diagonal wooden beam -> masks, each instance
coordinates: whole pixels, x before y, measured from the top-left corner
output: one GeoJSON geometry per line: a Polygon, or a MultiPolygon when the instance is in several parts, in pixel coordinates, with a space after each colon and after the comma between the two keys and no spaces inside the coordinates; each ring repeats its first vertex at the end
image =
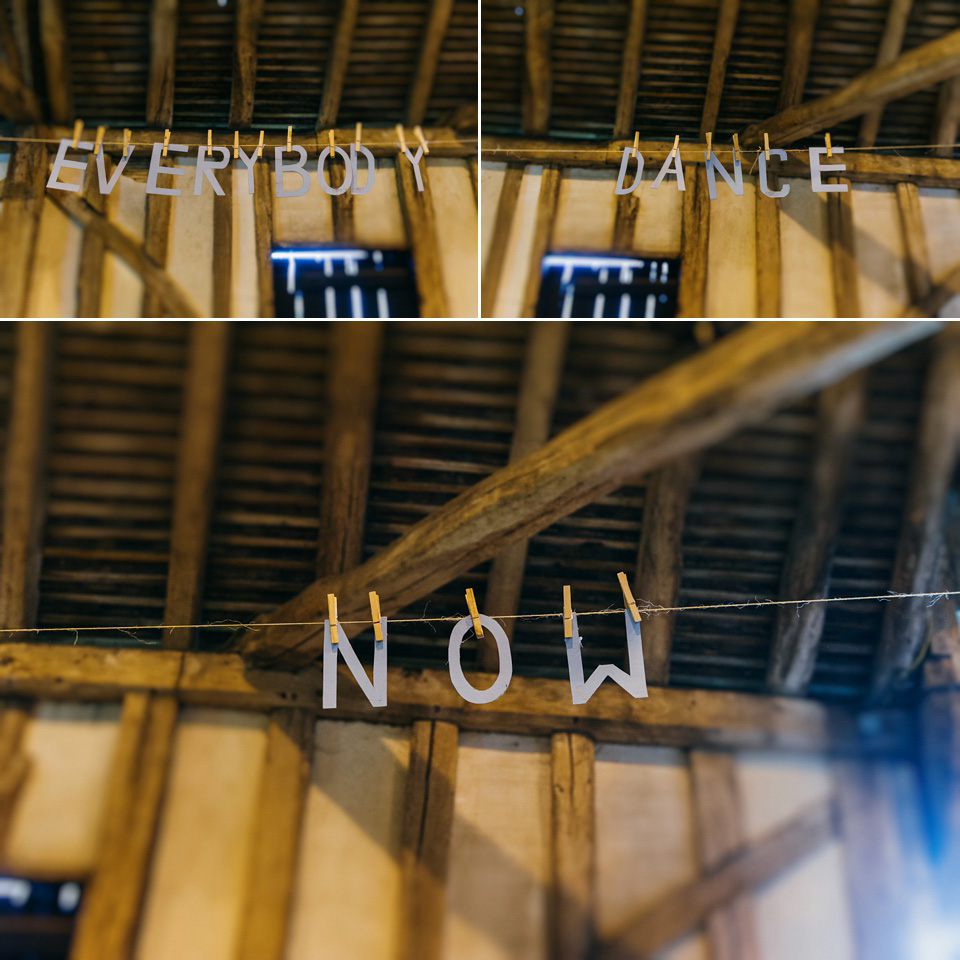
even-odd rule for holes
{"type": "Polygon", "coordinates": [[[561,433],[537,451],[496,472],[415,525],[405,535],[347,575],[316,582],[281,607],[264,616],[263,621],[309,621],[311,626],[266,626],[241,632],[235,640],[248,656],[265,660],[284,656],[303,663],[312,659],[322,647],[314,621],[323,620],[328,592],[338,595],[341,619],[368,615],[367,592],[378,590],[384,612],[400,609],[500,551],[507,543],[530,535],[643,473],[677,457],[711,445],[747,425],[759,422],[780,406],[823,387],[936,330],[937,323],[796,323],[754,323],[647,380],[561,433]]]}
{"type": "Polygon", "coordinates": [[[11,121],[19,123],[29,123],[40,120],[40,107],[35,95],[32,90],[28,88],[11,66],[0,59],[0,115],[11,121]]]}
{"type": "MultiPolygon", "coordinates": [[[[827,597],[836,540],[842,517],[842,498],[847,482],[854,441],[862,425],[866,398],[863,374],[859,373],[823,391],[818,399],[816,432],[810,470],[794,525],[781,580],[779,597],[817,599],[827,597]]],[[[779,607],[768,666],[767,685],[771,691],[782,694],[804,695],[813,674],[821,638],[825,614],[825,605],[815,603],[801,608],[779,607]]]]}
{"type": "MultiPolygon", "coordinates": [[[[951,326],[934,341],[917,431],[900,537],[890,587],[893,592],[926,592],[934,588],[942,544],[945,503],[960,453],[960,332],[951,326]]],[[[913,667],[924,640],[928,602],[921,599],[908,599],[890,605],[885,612],[873,675],[872,692],[875,699],[883,698],[908,676],[913,667]]]]}
{"type": "Polygon", "coordinates": [[[433,87],[442,45],[448,26],[453,7],[453,0],[432,0],[420,49],[420,56],[410,89],[407,110],[407,123],[412,126],[422,124],[424,119],[433,87]]]}
{"type": "Polygon", "coordinates": [[[317,120],[317,131],[335,126],[337,120],[343,88],[349,64],[350,54],[359,7],[359,0],[342,0],[339,16],[325,69],[323,92],[317,120]]]}
{"type": "Polygon", "coordinates": [[[859,75],[839,90],[804,104],[786,108],[767,120],[747,127],[740,138],[744,146],[755,147],[761,145],[763,132],[768,132],[771,144],[781,145],[790,143],[862,114],[876,106],[905,96],[960,74],[960,29],[908,51],[889,64],[873,68],[859,75]]]}
{"type": "Polygon", "coordinates": [[[954,153],[953,144],[957,143],[958,133],[960,126],[960,77],[955,77],[942,84],[939,94],[934,126],[932,133],[933,143],[943,144],[934,150],[935,155],[943,157],[952,157],[954,153]]]}
{"type": "Polygon", "coordinates": [[[178,22],[178,0],[152,0],[150,19],[150,54],[146,110],[146,123],[151,126],[168,127],[172,124],[174,100],[177,30],[178,22]]]}
{"type": "Polygon", "coordinates": [[[248,127],[253,119],[257,65],[257,49],[259,33],[264,11],[265,0],[236,0],[235,23],[235,39],[229,122],[231,127],[248,127]]]}
{"type": "Polygon", "coordinates": [[[620,82],[613,137],[616,139],[629,137],[633,131],[634,119],[642,65],[642,52],[648,5],[648,0],[631,0],[629,19],[624,43],[620,82]]]}
{"type": "Polygon", "coordinates": [[[52,121],[56,123],[65,123],[73,117],[72,88],[72,80],[64,12],[63,0],[39,0],[40,43],[42,51],[46,78],[47,96],[52,121]]]}
{"type": "MultiPolygon", "coordinates": [[[[169,624],[190,624],[198,622],[201,610],[203,577],[205,572],[209,531],[212,517],[219,444],[226,396],[230,333],[230,323],[216,321],[191,325],[173,500],[173,512],[166,596],[163,622],[169,624]]],[[[167,628],[164,632],[164,646],[173,649],[189,649],[194,630],[167,628]]]]}
{"type": "Polygon", "coordinates": [[[909,309],[903,313],[902,317],[936,317],[945,306],[954,298],[960,296],[960,266],[958,266],[938,282],[929,292],[913,302],[909,309]]]}
{"type": "Polygon", "coordinates": [[[912,182],[901,182],[896,185],[897,201],[905,252],[905,261],[908,289],[913,302],[919,301],[930,294],[932,287],[929,256],[920,204],[918,187],[912,182]]]}
{"type": "Polygon", "coordinates": [[[407,234],[414,259],[417,264],[416,281],[420,307],[420,316],[426,318],[438,318],[448,316],[449,312],[442,268],[440,250],[441,235],[436,219],[425,165],[420,166],[425,188],[422,192],[418,190],[412,165],[401,155],[397,155],[395,167],[400,205],[407,234]]]}
{"type": "Polygon", "coordinates": [[[489,250],[483,268],[481,291],[481,316],[490,317],[495,315],[496,303],[503,267],[506,261],[507,246],[514,221],[514,215],[524,173],[523,164],[508,164],[504,175],[493,224],[489,250]]]}
{"type": "Polygon", "coordinates": [[[721,0],[718,12],[714,38],[714,43],[711,64],[705,97],[699,137],[704,138],[707,132],[713,132],[718,117],[728,59],[731,51],[739,9],[740,0],[721,0]]]}
{"type": "MultiPolygon", "coordinates": [[[[875,66],[881,67],[893,62],[901,52],[904,38],[913,0],[891,0],[884,31],[879,44],[875,66]]],[[[885,104],[881,103],[863,115],[860,126],[859,139],[860,146],[874,146],[883,116],[885,104]]]]}
{"type": "Polygon", "coordinates": [[[540,175],[540,189],[538,197],[536,216],[527,264],[527,272],[524,285],[524,293],[519,316],[530,318],[535,317],[542,279],[543,259],[549,249],[550,241],[557,212],[562,174],[556,165],[545,165],[540,175]]]}
{"type": "Polygon", "coordinates": [[[819,0],[790,0],[784,66],[777,109],[782,110],[797,105],[802,101],[814,39],[814,32],[819,9],[819,0]]]}
{"type": "Polygon", "coordinates": [[[782,826],[744,847],[698,878],[687,882],[642,909],[619,930],[600,944],[595,954],[596,960],[630,960],[652,956],[700,923],[713,911],[731,902],[737,897],[774,878],[826,843],[833,836],[835,813],[833,801],[814,804],[782,826]]]}
{"type": "Polygon", "coordinates": [[[528,134],[546,134],[549,130],[552,96],[552,36],[554,17],[554,0],[527,0],[524,10],[525,34],[525,65],[522,109],[524,131],[528,134]]]}

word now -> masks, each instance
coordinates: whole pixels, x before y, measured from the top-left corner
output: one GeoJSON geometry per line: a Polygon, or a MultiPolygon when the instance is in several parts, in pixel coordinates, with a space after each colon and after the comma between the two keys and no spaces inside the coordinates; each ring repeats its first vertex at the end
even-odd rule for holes
{"type": "MultiPolygon", "coordinates": [[[[823,165],[820,161],[820,155],[827,153],[826,147],[810,147],[809,151],[811,188],[813,192],[828,193],[848,192],[848,184],[822,183],[822,174],[835,175],[847,170],[844,164],[823,165]]],[[[709,194],[710,199],[716,199],[716,176],[718,172],[737,197],[744,194],[742,169],[739,158],[734,160],[733,177],[712,152],[704,151],[709,194]]],[[[624,187],[632,147],[624,150],[615,191],[616,195],[632,193],[639,186],[644,164],[642,154],[636,154],[638,168],[632,184],[628,189],[624,187]]],[[[666,158],[652,185],[652,189],[658,188],[668,173],[675,175],[679,191],[685,191],[684,175],[679,150],[666,158]]],[[[762,151],[758,156],[759,162],[758,185],[762,194],[770,198],[783,198],[790,192],[790,184],[785,184],[775,191],[770,189],[768,182],[766,154],[762,151]]],[[[786,150],[771,148],[769,153],[783,161],[787,160],[786,150]]],[[[832,147],[832,154],[843,154],[843,147],[832,147]]]]}
{"type": "MultiPolygon", "coordinates": [[[[372,190],[375,180],[375,158],[364,145],[350,144],[349,154],[341,147],[332,148],[344,161],[344,178],[341,185],[334,187],[328,183],[324,174],[324,165],[331,153],[331,147],[324,148],[317,161],[316,175],[320,188],[329,195],[335,196],[350,192],[355,195],[367,194],[372,190]],[[358,152],[366,159],[367,177],[360,187],[358,152]]],[[[276,195],[281,198],[302,196],[310,190],[311,176],[306,167],[307,153],[301,145],[292,145],[292,152],[298,156],[297,162],[289,163],[284,160],[285,147],[275,147],[276,195]],[[298,175],[300,184],[295,188],[285,189],[284,173],[298,175]]],[[[213,160],[206,146],[199,146],[197,155],[194,195],[201,195],[205,180],[219,197],[225,194],[214,175],[214,171],[226,168],[230,162],[230,147],[213,147],[211,152],[220,154],[220,159],[213,160]]],[[[83,175],[78,185],[60,181],[60,174],[63,169],[79,170],[85,175],[87,163],[66,159],[66,151],[72,147],[72,139],[61,139],[46,188],[78,193],[83,187],[83,175]]],[[[157,182],[160,175],[179,176],[184,175],[185,169],[162,164],[163,143],[153,143],[146,193],[179,197],[183,192],[178,188],[160,187],[157,182]]],[[[123,155],[109,179],[106,174],[103,149],[96,153],[96,162],[100,193],[107,195],[111,193],[135,149],[131,144],[128,152],[123,155]]],[[[249,157],[241,147],[237,147],[238,157],[247,170],[247,189],[249,194],[254,194],[254,165],[260,157],[260,149],[256,147],[249,157]]],[[[402,151],[413,167],[418,191],[424,192],[424,185],[419,165],[423,155],[423,146],[419,146],[414,156],[404,144],[402,151]]],[[[166,149],[178,153],[188,153],[188,146],[169,143],[166,149]]],[[[78,141],[77,149],[94,150],[94,142],[78,141]]]]}
{"type": "MultiPolygon", "coordinates": [[[[588,679],[584,678],[581,650],[582,640],[578,629],[576,613],[572,613],[572,636],[564,639],[573,704],[585,704],[607,677],[615,682],[634,698],[647,698],[647,691],[639,623],[634,622],[628,610],[624,612],[629,670],[609,664],[599,665],[588,679]]],[[[375,641],[372,681],[366,674],[342,627],[338,622],[334,641],[329,619],[324,622],[323,670],[322,679],[322,708],[331,709],[337,706],[337,666],[339,653],[372,707],[385,707],[387,702],[387,617],[381,619],[382,641],[375,641]]],[[[481,704],[493,702],[506,692],[513,675],[512,659],[509,640],[504,630],[494,619],[480,614],[479,619],[484,631],[488,631],[496,642],[499,658],[499,672],[493,684],[485,690],[478,689],[465,677],[461,663],[461,647],[473,621],[470,616],[463,617],[454,626],[449,639],[448,660],[451,681],[457,693],[467,702],[481,704]]]]}

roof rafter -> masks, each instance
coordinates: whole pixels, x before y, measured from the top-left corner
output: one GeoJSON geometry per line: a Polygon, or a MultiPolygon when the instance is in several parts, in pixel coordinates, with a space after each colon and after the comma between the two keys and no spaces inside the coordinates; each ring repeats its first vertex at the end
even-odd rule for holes
{"type": "Polygon", "coordinates": [[[945,145],[936,148],[934,152],[937,156],[952,157],[955,149],[952,145],[956,143],[960,126],[960,75],[944,82],[941,86],[938,98],[937,108],[932,135],[932,142],[945,145]]]}
{"type": "Polygon", "coordinates": [[[71,73],[65,26],[63,0],[39,0],[40,41],[43,55],[48,100],[51,118],[55,123],[66,123],[73,115],[71,73]]]}
{"type": "Polygon", "coordinates": [[[554,0],[527,0],[524,12],[525,32],[524,80],[522,109],[524,131],[529,134],[546,134],[549,129],[552,97],[552,37],[554,18],[554,0]]]}
{"type": "Polygon", "coordinates": [[[178,15],[178,0],[152,0],[150,19],[150,57],[148,79],[146,111],[146,123],[153,126],[168,127],[172,124],[173,116],[178,15]]]}
{"type": "Polygon", "coordinates": [[[630,12],[627,31],[624,43],[620,82],[613,136],[618,139],[630,136],[633,127],[642,63],[642,51],[648,5],[648,0],[631,0],[630,12]]]}
{"type": "Polygon", "coordinates": [[[777,109],[782,110],[802,102],[813,44],[815,25],[819,10],[819,0],[791,0],[788,17],[787,40],[784,67],[777,109]]]}
{"type": "MultiPolygon", "coordinates": [[[[878,68],[894,61],[901,51],[907,24],[914,0],[891,0],[884,31],[879,44],[876,62],[878,68]]],[[[876,141],[886,103],[881,103],[862,116],[859,137],[860,146],[873,146],[876,141]]]]}
{"type": "Polygon", "coordinates": [[[327,62],[325,68],[322,98],[317,120],[317,131],[332,127],[336,124],[344,84],[349,64],[351,47],[359,9],[359,0],[343,0],[327,62]]]}
{"type": "Polygon", "coordinates": [[[265,0],[236,0],[235,25],[235,39],[229,122],[231,127],[248,127],[252,122],[254,109],[257,66],[257,49],[259,33],[264,11],[265,0]]]}
{"type": "Polygon", "coordinates": [[[407,111],[407,123],[412,126],[422,124],[424,119],[433,87],[441,49],[447,30],[452,12],[454,0],[432,0],[423,37],[418,64],[410,88],[407,111]]]}
{"type": "Polygon", "coordinates": [[[740,0],[720,0],[720,4],[715,31],[712,59],[705,97],[699,137],[704,138],[707,132],[712,132],[716,124],[721,100],[727,65],[731,50],[739,11],[740,0]]]}

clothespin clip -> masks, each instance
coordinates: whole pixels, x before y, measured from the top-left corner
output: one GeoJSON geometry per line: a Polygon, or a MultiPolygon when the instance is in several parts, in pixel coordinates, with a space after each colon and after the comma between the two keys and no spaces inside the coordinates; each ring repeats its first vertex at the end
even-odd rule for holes
{"type": "Polygon", "coordinates": [[[638,148],[639,144],[639,132],[635,130],[635,134],[631,157],[636,158],[638,148]]]}
{"type": "Polygon", "coordinates": [[[335,595],[331,593],[327,595],[327,602],[328,618],[330,625],[331,640],[334,644],[338,642],[339,631],[338,628],[337,603],[337,599],[335,595]]]}
{"type": "Polygon", "coordinates": [[[369,598],[371,614],[376,643],[382,643],[383,639],[380,606],[378,595],[375,591],[369,591],[369,598]]]}
{"type": "Polygon", "coordinates": [[[625,605],[628,609],[635,623],[639,623],[641,619],[637,605],[626,577],[623,572],[619,572],[617,575],[625,601],[625,605]]]}
{"type": "Polygon", "coordinates": [[[572,639],[572,610],[571,589],[569,585],[563,585],[563,626],[565,639],[572,639]]]}
{"type": "Polygon", "coordinates": [[[769,136],[766,132],[763,134],[765,159],[768,163],[770,159],[770,153],[769,136]]]}
{"type": "Polygon", "coordinates": [[[829,158],[833,158],[832,149],[831,138],[829,133],[825,133],[826,156],[829,158]]]}
{"type": "Polygon", "coordinates": [[[707,153],[708,159],[712,153],[712,132],[707,132],[706,135],[707,153]]]}
{"type": "Polygon", "coordinates": [[[741,163],[741,154],[738,136],[738,134],[734,132],[733,137],[733,148],[734,158],[736,163],[741,163]]]}
{"type": "Polygon", "coordinates": [[[170,137],[170,130],[166,128],[164,134],[162,155],[165,159],[168,154],[168,149],[170,137]]]}
{"type": "Polygon", "coordinates": [[[234,141],[233,154],[234,159],[239,159],[239,132],[235,131],[234,141]]]}
{"type": "Polygon", "coordinates": [[[670,159],[672,159],[678,154],[679,150],[679,133],[675,137],[674,143],[670,155],[670,159]]]}
{"type": "Polygon", "coordinates": [[[362,124],[361,122],[357,122],[355,128],[355,145],[358,153],[361,144],[362,124]]]}
{"type": "Polygon", "coordinates": [[[207,151],[207,155],[212,155],[212,151],[213,147],[212,142],[212,130],[208,128],[207,151]]]}
{"type": "Polygon", "coordinates": [[[124,128],[123,133],[122,156],[127,156],[130,145],[130,141],[131,133],[130,129],[124,128]]]}
{"type": "Polygon", "coordinates": [[[97,127],[97,131],[94,148],[94,156],[98,155],[100,150],[103,138],[106,128],[102,125],[97,127]]]}
{"type": "Polygon", "coordinates": [[[483,629],[479,617],[480,617],[473,590],[472,588],[466,588],[465,595],[467,604],[473,623],[474,631],[477,638],[483,638],[483,629]]]}
{"type": "Polygon", "coordinates": [[[423,149],[425,155],[429,155],[429,147],[425,139],[422,128],[419,124],[414,127],[414,132],[419,142],[423,149]]]}
{"type": "Polygon", "coordinates": [[[331,157],[333,156],[335,148],[335,143],[334,132],[332,128],[328,130],[328,144],[330,151],[331,157]]]}
{"type": "Polygon", "coordinates": [[[83,130],[83,121],[79,119],[75,121],[73,139],[72,145],[73,149],[76,149],[83,130]]]}
{"type": "Polygon", "coordinates": [[[262,158],[262,153],[264,138],[264,131],[261,129],[259,133],[259,137],[257,151],[258,158],[262,158]]]}
{"type": "Polygon", "coordinates": [[[286,148],[287,152],[292,152],[292,125],[288,125],[287,136],[287,143],[286,148]]]}
{"type": "Polygon", "coordinates": [[[407,150],[407,146],[405,140],[403,128],[402,124],[397,124],[395,129],[397,134],[398,140],[401,150],[405,152],[407,150]]]}

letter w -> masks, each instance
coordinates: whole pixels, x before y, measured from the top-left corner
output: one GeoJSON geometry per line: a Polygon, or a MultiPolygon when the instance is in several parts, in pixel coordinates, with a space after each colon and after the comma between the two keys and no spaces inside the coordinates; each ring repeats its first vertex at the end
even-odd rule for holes
{"type": "Polygon", "coordinates": [[[625,671],[613,664],[603,664],[597,667],[588,680],[584,680],[581,650],[582,639],[579,634],[576,612],[572,616],[572,637],[565,641],[573,704],[585,704],[605,679],[610,678],[634,698],[647,698],[647,693],[640,627],[632,618],[629,611],[625,611],[627,647],[629,670],[625,671]]]}

